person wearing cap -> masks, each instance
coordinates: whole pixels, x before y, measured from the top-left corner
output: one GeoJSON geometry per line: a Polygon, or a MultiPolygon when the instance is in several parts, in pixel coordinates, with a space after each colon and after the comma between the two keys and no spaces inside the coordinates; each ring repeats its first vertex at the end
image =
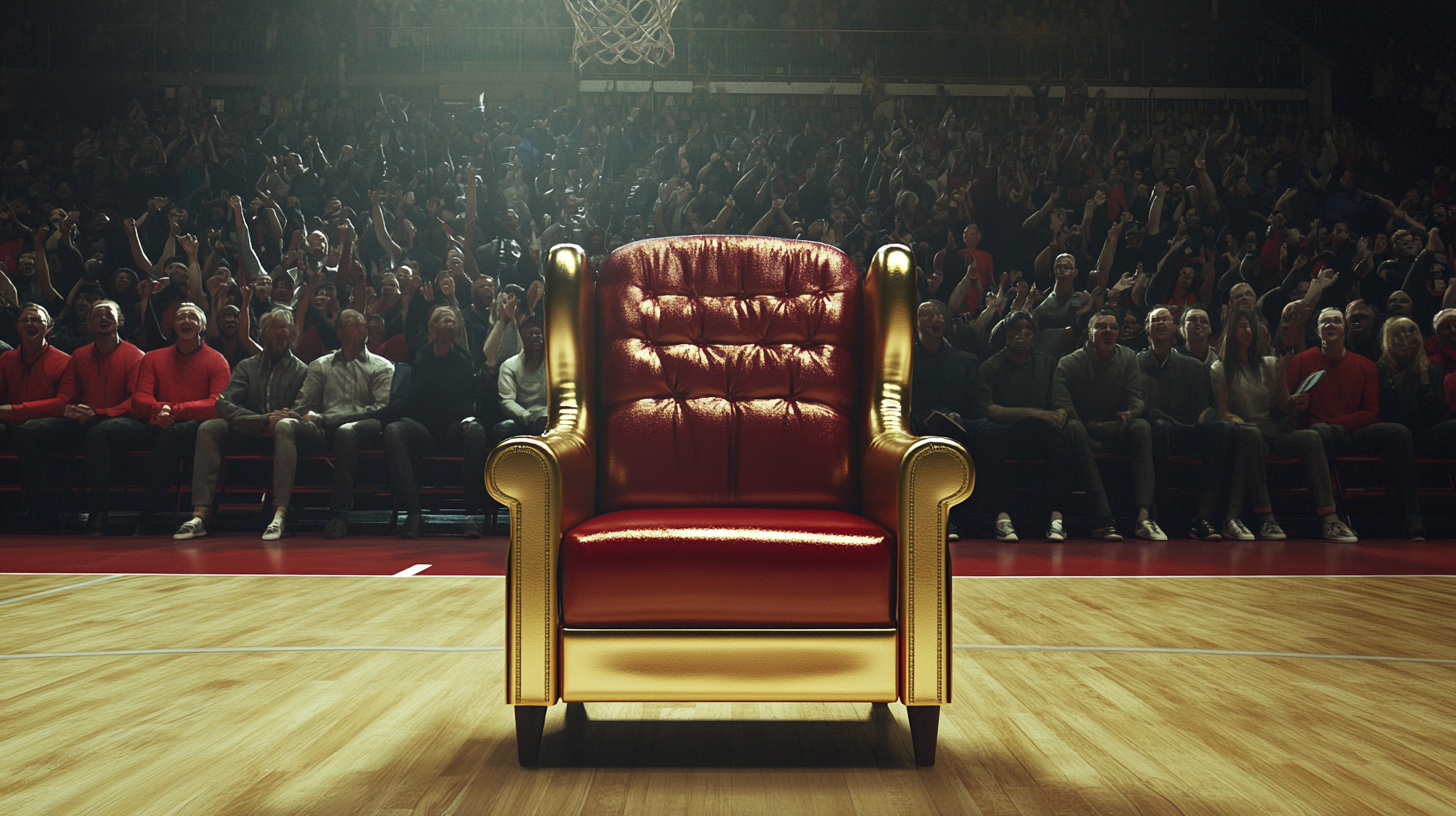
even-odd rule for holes
{"type": "Polygon", "coordinates": [[[1456,308],[1446,308],[1437,313],[1432,322],[1433,334],[1424,340],[1424,348],[1427,359],[1432,364],[1440,366],[1445,372],[1443,391],[1447,411],[1444,418],[1449,419],[1456,418],[1456,308]]]}

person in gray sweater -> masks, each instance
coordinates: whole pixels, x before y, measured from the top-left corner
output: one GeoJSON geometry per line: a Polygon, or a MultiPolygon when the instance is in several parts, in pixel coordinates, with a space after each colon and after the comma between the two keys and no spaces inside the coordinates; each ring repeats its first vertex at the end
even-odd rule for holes
{"type": "Polygon", "coordinates": [[[1052,409],[1067,411],[1067,430],[1072,439],[1073,457],[1089,499],[1094,519],[1093,537],[1121,541],[1093,454],[1103,451],[1128,454],[1132,461],[1137,515],[1135,533],[1142,538],[1164,542],[1166,536],[1151,516],[1154,496],[1154,473],[1151,426],[1143,416],[1145,408],[1142,394],[1141,374],[1133,351],[1118,344],[1120,330],[1118,313],[1106,308],[1096,313],[1088,325],[1089,343],[1059,361],[1053,382],[1052,409]]]}
{"type": "Polygon", "coordinates": [[[278,420],[287,417],[304,383],[308,367],[290,351],[294,322],[293,312],[277,308],[264,315],[259,322],[259,341],[262,351],[240,362],[216,403],[218,418],[207,420],[199,427],[195,450],[192,492],[193,518],[181,524],[173,539],[184,540],[205,536],[224,453],[273,453],[275,518],[262,535],[264,541],[278,540],[282,533],[284,516],[290,503],[298,452],[292,436],[275,436],[273,432],[278,420]]]}
{"type": "MultiPolygon", "coordinates": [[[[1150,347],[1137,354],[1146,404],[1145,415],[1152,427],[1156,463],[1162,467],[1170,454],[1195,454],[1201,458],[1199,504],[1191,526],[1192,538],[1215,541],[1222,538],[1213,520],[1220,497],[1226,497],[1229,480],[1228,462],[1234,441],[1233,426],[1217,418],[1208,366],[1193,357],[1177,353],[1172,346],[1175,338],[1174,318],[1168,308],[1156,307],[1147,315],[1146,328],[1150,347]]],[[[1241,539],[1246,532],[1236,520],[1228,523],[1230,537],[1241,539]]]]}

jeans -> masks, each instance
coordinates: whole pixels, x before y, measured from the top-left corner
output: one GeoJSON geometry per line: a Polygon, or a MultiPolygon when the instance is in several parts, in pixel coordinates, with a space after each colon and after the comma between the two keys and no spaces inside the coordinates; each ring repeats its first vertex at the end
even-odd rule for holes
{"type": "Polygon", "coordinates": [[[414,457],[433,455],[442,448],[448,451],[457,451],[463,454],[463,489],[466,515],[479,514],[484,498],[484,463],[490,448],[485,430],[480,423],[472,419],[455,424],[440,440],[421,423],[409,417],[389,423],[384,432],[384,447],[392,482],[410,514],[419,514],[421,510],[419,489],[414,470],[414,457]]]}
{"type": "Polygon", "coordinates": [[[1154,458],[1160,470],[1165,466],[1168,455],[1197,455],[1201,460],[1199,480],[1200,496],[1196,517],[1200,519],[1213,518],[1223,487],[1228,483],[1228,466],[1229,450],[1234,440],[1233,427],[1228,423],[1215,420],[1192,425],[1178,425],[1159,418],[1151,422],[1154,458]]]}
{"type": "Polygon", "coordinates": [[[1330,472],[1323,445],[1316,431],[1306,429],[1266,438],[1255,425],[1239,425],[1235,431],[1239,452],[1229,493],[1229,518],[1238,518],[1241,513],[1245,495],[1249,497],[1256,511],[1270,506],[1264,455],[1267,449],[1279,455],[1301,459],[1306,485],[1314,498],[1318,514],[1332,513],[1335,509],[1330,472]]]}
{"type": "Polygon", "coordinates": [[[1132,460],[1135,502],[1139,509],[1151,509],[1154,499],[1155,477],[1152,453],[1152,428],[1144,418],[1133,418],[1123,428],[1110,432],[1097,432],[1095,440],[1085,424],[1072,418],[1067,421],[1068,434],[1071,440],[1074,463],[1087,493],[1096,528],[1112,524],[1113,518],[1101,477],[1093,453],[1105,451],[1115,453],[1126,452],[1132,460]]]}
{"type": "Polygon", "coordinates": [[[1005,463],[1012,455],[1046,459],[1044,478],[1047,489],[1040,492],[1045,498],[1046,512],[1067,512],[1070,504],[1073,468],[1072,439],[1066,427],[1054,428],[1040,419],[1028,418],[1011,425],[988,423],[980,429],[980,446],[984,454],[976,459],[978,483],[989,486],[992,512],[1005,512],[1010,505],[1010,494],[1005,463]]]}
{"type": "Polygon", "coordinates": [[[1413,532],[1421,526],[1411,432],[1403,425],[1381,422],[1352,431],[1343,426],[1320,423],[1313,424],[1310,429],[1320,436],[1327,458],[1332,459],[1346,453],[1376,455],[1383,459],[1388,467],[1406,518],[1407,532],[1413,532]]]}
{"type": "Polygon", "coordinates": [[[147,470],[143,496],[143,508],[147,511],[163,510],[167,491],[176,486],[178,469],[181,462],[192,454],[201,421],[177,421],[167,428],[147,426],[151,439],[152,458],[147,470]]]}
{"type": "Polygon", "coordinates": [[[129,451],[149,449],[151,445],[151,426],[129,417],[111,417],[100,421],[86,429],[85,438],[86,466],[92,513],[105,512],[109,502],[109,484],[114,460],[125,456],[129,451]]]}
{"type": "Polygon", "coordinates": [[[56,512],[59,508],[56,494],[57,488],[51,470],[53,453],[73,451],[84,437],[84,427],[77,421],[62,417],[49,417],[29,420],[13,430],[21,471],[21,482],[30,511],[43,514],[56,512]]]}

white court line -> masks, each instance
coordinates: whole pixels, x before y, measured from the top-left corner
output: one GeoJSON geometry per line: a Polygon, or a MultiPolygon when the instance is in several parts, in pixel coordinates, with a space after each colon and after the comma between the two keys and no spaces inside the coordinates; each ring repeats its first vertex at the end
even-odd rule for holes
{"type": "Polygon", "coordinates": [[[0,600],[0,605],[5,605],[65,591],[111,580],[123,576],[119,574],[109,574],[102,577],[92,580],[60,587],[16,597],[0,600]]]}
{"type": "Polygon", "coordinates": [[[431,652],[462,653],[497,652],[505,650],[503,646],[458,647],[402,646],[296,646],[292,647],[253,647],[189,648],[33,653],[0,654],[0,660],[73,657],[99,657],[192,654],[240,654],[263,653],[332,652],[431,652]]]}
{"type": "Polygon", "coordinates": [[[1106,653],[1136,653],[1260,657],[1414,663],[1445,665],[1456,665],[1456,659],[1423,658],[1365,655],[1345,655],[1306,653],[1149,647],[1115,647],[1012,645],[984,644],[956,644],[954,648],[960,650],[993,651],[1106,653]]]}
{"type": "Polygon", "coordinates": [[[407,577],[414,576],[430,568],[432,564],[417,564],[396,573],[390,577],[407,577]]]}

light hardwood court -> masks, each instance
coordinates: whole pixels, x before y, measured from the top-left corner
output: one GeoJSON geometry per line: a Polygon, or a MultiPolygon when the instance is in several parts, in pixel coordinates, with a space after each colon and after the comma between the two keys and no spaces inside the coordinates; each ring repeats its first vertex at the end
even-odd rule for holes
{"type": "Polygon", "coordinates": [[[956,579],[956,700],[943,717],[937,766],[914,768],[903,707],[816,704],[608,705],[552,708],[539,769],[517,767],[511,713],[501,702],[502,581],[498,578],[113,577],[0,575],[0,814],[423,814],[526,813],[1103,814],[1315,814],[1456,814],[1456,578],[956,579]]]}

